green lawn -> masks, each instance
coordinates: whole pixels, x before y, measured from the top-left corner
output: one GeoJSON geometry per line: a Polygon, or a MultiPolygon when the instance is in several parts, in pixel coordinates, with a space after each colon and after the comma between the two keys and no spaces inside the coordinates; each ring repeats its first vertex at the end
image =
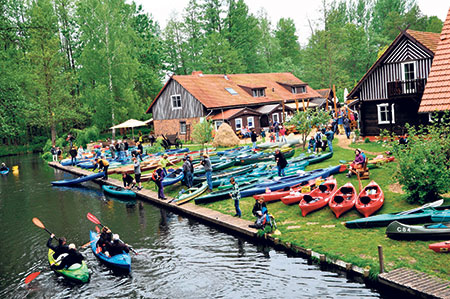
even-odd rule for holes
{"type": "Polygon", "coordinates": [[[383,153],[388,150],[384,143],[374,142],[364,143],[366,142],[359,142],[357,143],[351,143],[349,146],[349,147],[354,148],[360,148],[364,151],[367,151],[377,153],[383,153]]]}
{"type": "MultiPolygon", "coordinates": [[[[376,275],[379,271],[377,249],[378,244],[383,246],[386,270],[389,271],[401,267],[413,268],[426,273],[447,279],[450,274],[450,266],[448,262],[448,255],[436,253],[428,249],[428,244],[434,242],[410,241],[397,241],[387,238],[385,234],[385,228],[359,229],[348,229],[342,224],[346,221],[362,217],[356,210],[351,210],[337,219],[328,207],[302,217],[298,205],[287,206],[280,202],[268,203],[268,210],[275,217],[280,234],[276,236],[283,242],[287,242],[325,254],[332,258],[338,258],[361,267],[370,267],[371,275],[376,275]]],[[[395,182],[393,175],[397,166],[395,162],[371,170],[370,177],[381,186],[385,194],[385,204],[377,214],[395,212],[410,209],[414,207],[407,203],[404,196],[390,191],[388,186],[395,182]]],[[[334,143],[334,156],[330,159],[307,167],[308,170],[336,165],[342,160],[351,161],[354,157],[354,151],[337,147],[337,141],[334,143]]],[[[231,215],[235,215],[234,204],[231,199],[204,205],[206,207],[231,215]]],[[[254,202],[253,197],[241,198],[240,206],[243,214],[241,218],[253,221],[254,218],[251,213],[254,202]]],[[[364,143],[355,145],[372,152],[381,152],[385,150],[377,143],[364,143]]],[[[343,174],[335,175],[340,186],[349,181],[358,189],[358,183],[355,177],[349,179],[343,174]]],[[[166,196],[175,196],[183,187],[179,183],[165,188],[166,196]]],[[[156,191],[154,183],[146,182],[142,186],[156,191]]],[[[302,148],[297,148],[296,156],[303,152],[302,148]]],[[[115,178],[120,179],[120,175],[110,175],[115,178]]],[[[363,181],[363,187],[370,181],[363,181]]],[[[446,204],[450,204],[450,200],[446,199],[446,204]]]]}

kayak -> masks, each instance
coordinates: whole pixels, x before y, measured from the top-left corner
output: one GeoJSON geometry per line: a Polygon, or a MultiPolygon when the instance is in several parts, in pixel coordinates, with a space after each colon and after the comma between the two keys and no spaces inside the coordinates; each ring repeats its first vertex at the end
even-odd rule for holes
{"type": "Polygon", "coordinates": [[[427,223],[432,221],[432,216],[444,210],[450,209],[450,206],[443,206],[441,207],[437,205],[442,204],[443,200],[440,200],[433,203],[427,204],[421,207],[416,208],[411,210],[379,215],[347,221],[344,225],[348,228],[363,228],[380,227],[387,226],[394,221],[398,221],[404,224],[412,224],[427,223]]]}
{"type": "Polygon", "coordinates": [[[351,183],[347,183],[339,188],[335,194],[334,194],[329,202],[329,207],[335,215],[337,219],[344,213],[353,208],[356,202],[357,197],[357,193],[355,187],[351,183]]]}
{"type": "Polygon", "coordinates": [[[123,254],[119,254],[112,257],[108,257],[102,252],[97,253],[97,242],[99,238],[96,232],[90,230],[90,241],[94,241],[91,244],[91,248],[95,256],[103,263],[114,270],[127,271],[127,272],[131,271],[131,258],[129,254],[124,252],[123,254]]]}
{"type": "MultiPolygon", "coordinates": [[[[431,220],[434,222],[450,222],[450,209],[446,209],[446,210],[438,212],[439,211],[437,211],[431,215],[431,220]]],[[[450,205],[449,207],[446,208],[450,208],[450,205]]]]}
{"type": "MultiPolygon", "coordinates": [[[[249,166],[244,166],[231,169],[229,169],[217,172],[212,174],[213,186],[214,187],[216,187],[220,185],[220,181],[224,179],[228,179],[233,176],[238,176],[252,171],[257,166],[251,165],[247,165],[249,166]]],[[[194,176],[194,181],[193,179],[194,184],[200,183],[204,181],[206,181],[206,179],[205,175],[202,175],[198,176],[194,176]]]]}
{"type": "MultiPolygon", "coordinates": [[[[232,188],[229,188],[225,189],[212,192],[203,196],[195,198],[195,204],[202,204],[214,202],[231,198],[230,193],[232,190],[232,188]]],[[[241,184],[239,184],[239,188],[241,192],[246,190],[247,189],[254,187],[257,183],[253,183],[245,182],[241,184]]]]}
{"type": "Polygon", "coordinates": [[[303,218],[309,213],[316,210],[320,209],[326,206],[331,198],[337,190],[337,182],[335,178],[328,180],[323,183],[313,190],[308,194],[304,194],[299,204],[303,218]]]}
{"type": "Polygon", "coordinates": [[[444,240],[450,238],[450,223],[439,223],[427,224],[420,226],[415,226],[403,224],[397,221],[393,221],[386,229],[386,233],[389,238],[399,240],[444,240]]]}
{"type": "Polygon", "coordinates": [[[185,191],[181,192],[180,193],[173,201],[175,204],[180,205],[186,203],[191,200],[199,196],[204,192],[205,192],[208,187],[208,186],[207,182],[203,182],[202,184],[192,187],[185,191]]]}
{"type": "Polygon", "coordinates": [[[384,202],[384,193],[376,182],[372,181],[361,191],[358,197],[355,204],[356,209],[365,217],[369,216],[381,208],[384,202]]]}
{"type": "MultiPolygon", "coordinates": [[[[89,271],[87,265],[85,261],[81,261],[83,262],[80,264],[74,264],[68,268],[59,270],[54,269],[54,272],[72,281],[81,283],[85,283],[89,281],[89,271]]],[[[49,249],[48,254],[48,260],[50,265],[54,264],[55,263],[55,259],[53,257],[54,251],[51,249],[49,249]]],[[[55,264],[59,266],[59,262],[55,264]]]]}
{"type": "Polygon", "coordinates": [[[305,194],[310,193],[316,186],[316,180],[320,179],[322,177],[318,177],[320,178],[309,180],[311,181],[305,182],[303,183],[298,186],[294,186],[290,191],[289,193],[281,197],[280,200],[286,205],[290,205],[295,204],[300,202],[305,194]]]}
{"type": "Polygon", "coordinates": [[[83,182],[84,182],[104,177],[105,173],[104,172],[100,172],[98,173],[94,173],[89,175],[76,178],[72,179],[56,181],[52,181],[51,184],[55,186],[70,186],[82,183],[83,182]]]}
{"type": "Polygon", "coordinates": [[[257,200],[262,198],[264,202],[271,202],[279,200],[284,197],[289,195],[293,190],[297,190],[300,186],[294,186],[290,187],[287,187],[283,189],[277,190],[272,192],[270,189],[266,189],[266,192],[262,194],[257,194],[252,196],[257,200]]]}
{"type": "MultiPolygon", "coordinates": [[[[216,164],[212,164],[212,171],[215,172],[229,168],[235,165],[235,160],[233,159],[229,160],[226,160],[222,162],[216,164]]],[[[200,167],[194,170],[194,175],[201,175],[205,174],[205,172],[204,167],[200,167]]]]}
{"type": "Polygon", "coordinates": [[[9,173],[9,168],[8,168],[5,170],[0,171],[0,174],[5,175],[9,173]]]}
{"type": "Polygon", "coordinates": [[[184,176],[182,169],[176,169],[176,170],[168,174],[167,176],[163,178],[162,185],[164,186],[168,186],[176,183],[182,180],[183,180],[184,176]]]}
{"type": "Polygon", "coordinates": [[[449,253],[450,251],[450,241],[444,241],[444,242],[429,244],[429,249],[430,249],[438,253],[449,253]]]}
{"type": "Polygon", "coordinates": [[[110,195],[122,197],[136,197],[136,193],[132,191],[121,187],[117,187],[108,185],[103,185],[102,188],[104,191],[106,193],[110,195]]]}
{"type": "Polygon", "coordinates": [[[327,152],[329,153],[321,154],[314,154],[307,156],[298,157],[289,162],[292,162],[309,161],[309,164],[312,164],[321,162],[332,157],[333,156],[333,152],[327,152]]]}

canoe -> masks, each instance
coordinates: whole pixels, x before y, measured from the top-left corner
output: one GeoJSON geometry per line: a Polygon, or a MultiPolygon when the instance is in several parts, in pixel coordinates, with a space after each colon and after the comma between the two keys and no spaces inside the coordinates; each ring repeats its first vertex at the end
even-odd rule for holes
{"type": "Polygon", "coordinates": [[[393,221],[386,229],[386,233],[389,238],[399,240],[443,240],[450,239],[450,223],[439,223],[427,224],[419,226],[419,225],[416,226],[403,224],[397,221],[393,221]]]}
{"type": "MultiPolygon", "coordinates": [[[[215,191],[210,193],[194,199],[196,205],[197,204],[204,204],[232,198],[229,195],[232,190],[230,187],[226,189],[215,191]]],[[[241,192],[246,190],[253,187],[257,184],[255,183],[250,183],[246,182],[238,185],[241,192]]]]}
{"type": "MultiPolygon", "coordinates": [[[[220,180],[228,178],[228,179],[232,176],[237,176],[242,175],[251,171],[257,167],[254,165],[247,165],[249,166],[244,166],[225,170],[214,173],[213,173],[212,177],[213,183],[213,187],[218,187],[216,186],[220,185],[220,180]]],[[[201,176],[194,176],[194,181],[193,179],[194,184],[197,184],[206,181],[206,177],[203,175],[199,175],[201,176]]]]}
{"type": "Polygon", "coordinates": [[[195,186],[179,194],[173,201],[175,204],[180,205],[186,203],[195,198],[199,196],[204,192],[207,190],[208,186],[207,182],[203,182],[202,184],[198,185],[195,186]]]}
{"type": "Polygon", "coordinates": [[[344,224],[348,228],[363,228],[380,227],[387,226],[394,221],[398,221],[404,224],[411,224],[428,223],[432,221],[432,216],[437,213],[450,209],[450,206],[438,206],[443,203],[443,199],[435,202],[424,205],[423,206],[406,211],[397,212],[393,213],[377,215],[348,221],[344,224]]]}
{"type": "Polygon", "coordinates": [[[450,251],[450,241],[446,241],[437,243],[429,244],[429,249],[430,249],[438,253],[449,253],[450,251]]]}
{"type": "Polygon", "coordinates": [[[164,186],[168,186],[176,183],[182,180],[183,180],[184,176],[183,170],[179,168],[174,171],[170,173],[163,179],[162,184],[164,186]]]}
{"type": "Polygon", "coordinates": [[[335,215],[337,219],[344,213],[353,208],[356,202],[357,198],[357,193],[355,187],[351,183],[347,183],[339,188],[333,196],[329,202],[329,207],[335,215]]]}
{"type": "Polygon", "coordinates": [[[132,198],[136,197],[136,193],[132,191],[121,187],[117,187],[108,185],[103,185],[102,188],[104,192],[110,195],[121,197],[132,197],[132,198]]]}
{"type": "Polygon", "coordinates": [[[0,171],[0,174],[5,175],[9,173],[9,168],[8,168],[5,170],[0,171]]]}
{"type": "Polygon", "coordinates": [[[358,197],[355,204],[356,209],[365,217],[369,216],[381,208],[384,202],[384,193],[376,182],[372,181],[361,191],[358,197]]]}
{"type": "MultiPolygon", "coordinates": [[[[446,209],[448,210],[441,211],[437,211],[431,215],[431,221],[434,222],[450,222],[450,209],[446,209]]],[[[448,208],[450,208],[449,206],[448,208]]]]}
{"type": "MultiPolygon", "coordinates": [[[[259,182],[261,178],[249,177],[245,176],[235,177],[235,182],[239,184],[240,185],[244,183],[249,184],[251,184],[259,182]]],[[[228,179],[221,184],[217,188],[218,190],[222,190],[231,188],[232,185],[231,184],[228,179]]]]}
{"type": "MultiPolygon", "coordinates": [[[[83,260],[81,264],[75,264],[70,267],[66,269],[57,270],[53,269],[56,274],[61,275],[67,279],[76,282],[81,283],[85,283],[89,281],[89,271],[86,262],[83,260]]],[[[51,249],[49,249],[48,254],[48,260],[50,265],[55,263],[55,259],[53,257],[54,251],[51,249]]],[[[55,264],[59,266],[59,262],[55,264]]]]}
{"type": "Polygon", "coordinates": [[[104,172],[100,172],[98,173],[94,173],[89,175],[76,178],[72,179],[63,180],[57,181],[52,181],[51,184],[55,186],[70,186],[82,183],[83,182],[84,182],[104,177],[105,173],[104,172]]]}
{"type": "Polygon", "coordinates": [[[97,246],[97,242],[99,238],[96,232],[90,230],[90,241],[94,241],[91,244],[91,248],[95,256],[103,263],[114,270],[118,270],[128,272],[131,270],[131,258],[129,254],[124,252],[123,254],[119,254],[112,257],[108,257],[102,252],[96,253],[97,246]]]}
{"type": "Polygon", "coordinates": [[[337,182],[335,178],[328,180],[323,183],[313,190],[308,194],[304,194],[299,204],[303,218],[309,213],[316,210],[320,209],[327,205],[329,201],[334,194],[337,190],[337,182]]]}
{"type": "MultiPolygon", "coordinates": [[[[231,160],[226,160],[222,162],[216,164],[212,164],[212,171],[215,172],[229,168],[235,165],[235,160],[233,159],[229,159],[231,160]]],[[[194,170],[194,175],[201,175],[205,174],[205,172],[204,167],[200,167],[194,170]]]]}
{"type": "Polygon", "coordinates": [[[298,186],[294,186],[289,192],[289,193],[281,197],[280,200],[286,205],[291,205],[297,203],[298,203],[302,200],[303,196],[304,195],[311,192],[311,190],[315,189],[316,180],[320,179],[322,177],[317,177],[319,178],[313,179],[298,186]],[[303,193],[302,192],[302,191],[305,186],[308,191],[303,193]]]}
{"type": "Polygon", "coordinates": [[[309,164],[312,164],[321,162],[332,157],[333,155],[332,151],[327,153],[321,154],[314,154],[307,156],[303,156],[292,159],[290,162],[296,162],[305,161],[309,161],[309,164]]]}

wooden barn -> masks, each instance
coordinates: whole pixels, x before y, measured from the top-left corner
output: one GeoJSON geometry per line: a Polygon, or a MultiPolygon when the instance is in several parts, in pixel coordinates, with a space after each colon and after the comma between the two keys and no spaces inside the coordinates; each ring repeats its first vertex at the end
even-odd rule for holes
{"type": "Polygon", "coordinates": [[[399,135],[405,133],[405,124],[417,125],[428,122],[428,115],[419,114],[418,111],[440,35],[436,33],[403,30],[396,38],[387,49],[368,71],[348,95],[347,99],[353,100],[358,99],[351,104],[357,109],[359,116],[361,136],[374,136],[379,135],[381,130],[385,129],[399,135]]]}
{"type": "MultiPolygon", "coordinates": [[[[189,139],[193,124],[207,117],[212,117],[217,128],[222,121],[228,121],[236,131],[241,127],[260,127],[260,116],[262,116],[264,126],[276,116],[281,123],[286,117],[281,112],[284,104],[310,100],[322,97],[316,91],[290,73],[231,74],[227,75],[204,74],[200,72],[194,72],[190,75],[175,75],[170,78],[147,109],[147,113],[152,113],[155,135],[168,134],[178,134],[189,139]],[[263,116],[268,114],[257,110],[267,105],[275,105],[270,109],[270,119],[263,116]]],[[[291,109],[285,107],[287,113],[291,109]]]]}

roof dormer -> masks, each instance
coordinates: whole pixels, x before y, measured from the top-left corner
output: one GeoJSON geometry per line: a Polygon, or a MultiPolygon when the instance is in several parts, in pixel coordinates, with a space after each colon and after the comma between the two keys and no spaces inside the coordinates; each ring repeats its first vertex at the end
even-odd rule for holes
{"type": "Polygon", "coordinates": [[[293,82],[287,81],[285,82],[276,82],[279,84],[284,88],[289,91],[293,94],[302,94],[307,92],[306,86],[308,85],[304,83],[293,82]]]}
{"type": "Polygon", "coordinates": [[[265,89],[268,87],[262,86],[249,86],[237,85],[244,90],[250,95],[253,97],[265,97],[266,95],[265,89]]]}

